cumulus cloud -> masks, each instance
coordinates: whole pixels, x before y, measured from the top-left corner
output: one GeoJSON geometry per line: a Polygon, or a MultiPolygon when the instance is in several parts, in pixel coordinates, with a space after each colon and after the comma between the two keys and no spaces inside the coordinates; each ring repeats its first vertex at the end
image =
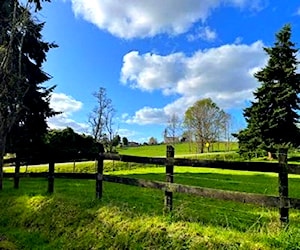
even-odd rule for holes
{"type": "Polygon", "coordinates": [[[125,137],[129,138],[134,136],[138,134],[137,132],[132,130],[126,129],[120,129],[119,128],[118,133],[121,137],[125,137]]]}
{"type": "Polygon", "coordinates": [[[215,40],[217,38],[217,34],[216,31],[212,30],[209,26],[204,26],[206,27],[199,27],[194,34],[189,34],[187,37],[188,40],[190,41],[194,41],[200,39],[211,42],[215,40]]]}
{"type": "Polygon", "coordinates": [[[50,107],[53,109],[58,112],[62,112],[66,114],[70,114],[79,110],[82,108],[82,104],[81,102],[74,99],[74,98],[63,93],[53,93],[51,97],[50,103],[50,107]]]}
{"type": "Polygon", "coordinates": [[[259,10],[261,9],[265,0],[183,0],[166,0],[162,1],[154,0],[128,0],[124,1],[118,0],[71,0],[73,11],[77,17],[78,16],[94,24],[101,29],[105,30],[118,37],[127,39],[139,37],[152,37],[158,34],[167,33],[167,34],[176,35],[187,32],[196,22],[200,21],[204,22],[213,10],[222,5],[226,5],[244,9],[259,10]]]}
{"type": "Polygon", "coordinates": [[[63,129],[67,127],[71,127],[75,131],[79,133],[87,133],[88,129],[88,125],[84,123],[79,123],[74,120],[67,117],[63,115],[57,115],[59,116],[52,117],[48,119],[48,126],[52,129],[63,129]]]}
{"type": "Polygon", "coordinates": [[[149,107],[145,107],[140,110],[138,110],[135,114],[135,116],[126,120],[126,123],[135,123],[144,125],[147,124],[160,124],[165,122],[167,118],[167,116],[164,111],[163,109],[153,108],[149,107]]]}
{"type": "Polygon", "coordinates": [[[48,124],[51,129],[63,129],[67,127],[71,127],[72,128],[77,132],[86,132],[88,127],[87,125],[83,123],[79,123],[74,120],[70,118],[74,112],[75,112],[79,111],[82,107],[83,103],[74,99],[74,98],[63,93],[53,93],[50,100],[50,107],[56,111],[58,112],[62,112],[62,113],[56,116],[49,118],[48,119],[48,124]]]}
{"type": "Polygon", "coordinates": [[[146,91],[150,91],[161,88],[168,92],[169,88],[173,87],[173,83],[179,79],[184,77],[184,73],[182,70],[182,60],[184,57],[184,53],[177,53],[166,56],[162,56],[150,53],[143,55],[139,55],[138,51],[132,51],[124,56],[123,61],[124,62],[121,71],[121,81],[124,83],[129,83],[131,87],[141,89],[146,91]]]}
{"type": "Polygon", "coordinates": [[[127,120],[128,123],[150,124],[151,123],[164,123],[172,113],[182,113],[198,99],[211,97],[221,108],[225,108],[243,107],[245,101],[251,99],[253,90],[257,87],[257,82],[252,74],[265,65],[267,57],[262,48],[263,44],[260,40],[249,45],[243,44],[232,44],[224,45],[220,47],[197,51],[191,56],[187,56],[183,53],[179,53],[162,56],[149,53],[140,55],[137,51],[133,51],[125,55],[123,59],[123,66],[121,70],[121,80],[123,84],[146,91],[160,90],[164,95],[176,94],[180,96],[176,101],[162,108],[156,108],[146,107],[136,112],[134,116],[127,120]]]}

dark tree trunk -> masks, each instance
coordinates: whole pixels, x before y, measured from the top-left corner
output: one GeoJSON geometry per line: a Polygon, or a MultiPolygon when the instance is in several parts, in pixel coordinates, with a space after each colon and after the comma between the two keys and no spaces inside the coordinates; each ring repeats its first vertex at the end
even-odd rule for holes
{"type": "Polygon", "coordinates": [[[6,136],[2,134],[1,136],[0,134],[0,190],[4,189],[3,188],[3,172],[4,160],[3,158],[5,153],[6,137],[6,136]]]}

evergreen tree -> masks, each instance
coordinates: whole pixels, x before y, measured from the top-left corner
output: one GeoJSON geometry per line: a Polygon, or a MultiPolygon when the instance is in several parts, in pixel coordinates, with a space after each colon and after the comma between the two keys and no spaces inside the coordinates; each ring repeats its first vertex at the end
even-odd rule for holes
{"type": "Polygon", "coordinates": [[[300,142],[300,131],[297,125],[299,118],[298,112],[300,103],[299,95],[300,91],[300,75],[296,72],[298,63],[296,56],[298,49],[295,48],[295,44],[291,42],[291,25],[285,25],[276,35],[276,41],[273,47],[267,48],[263,48],[269,56],[268,64],[253,76],[262,84],[254,93],[255,100],[250,107],[245,109],[244,113],[247,123],[247,127],[235,136],[239,139],[240,154],[248,154],[251,158],[251,153],[256,152],[261,150],[265,150],[273,154],[281,147],[299,146],[300,142]]]}
{"type": "MultiPolygon", "coordinates": [[[[25,1],[11,0],[2,0],[0,3],[0,190],[2,189],[3,169],[3,157],[7,144],[7,137],[12,130],[17,134],[22,131],[26,133],[30,130],[32,132],[45,131],[46,122],[46,118],[55,114],[49,107],[49,95],[51,90],[44,89],[39,85],[48,80],[50,76],[42,70],[42,65],[46,58],[46,54],[50,49],[57,46],[52,43],[43,42],[41,32],[45,23],[38,23],[29,10],[29,4],[24,8],[25,1]],[[34,123],[34,127],[30,126],[34,123]]],[[[37,10],[40,9],[40,0],[31,0],[28,2],[33,2],[37,10]]],[[[11,140],[15,146],[20,143],[11,135],[11,140]]],[[[27,134],[23,136],[31,140],[33,139],[33,134],[27,134]]]]}
{"type": "Polygon", "coordinates": [[[32,86],[28,91],[24,97],[24,101],[23,103],[25,108],[20,112],[19,117],[17,121],[13,126],[8,136],[6,148],[6,152],[16,153],[16,156],[20,158],[32,159],[39,156],[45,149],[44,136],[47,132],[48,127],[46,119],[59,113],[54,111],[50,107],[50,99],[51,93],[54,87],[47,89],[42,87],[36,86],[32,86]]]}

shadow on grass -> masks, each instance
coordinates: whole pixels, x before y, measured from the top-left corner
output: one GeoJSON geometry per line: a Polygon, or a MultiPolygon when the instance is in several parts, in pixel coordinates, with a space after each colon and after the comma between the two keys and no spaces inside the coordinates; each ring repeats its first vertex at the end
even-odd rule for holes
{"type": "Polygon", "coordinates": [[[298,162],[300,165],[300,156],[295,156],[288,158],[288,161],[298,162]]]}
{"type": "MultiPolygon", "coordinates": [[[[199,173],[182,172],[174,174],[174,183],[194,186],[198,186],[210,188],[227,190],[251,193],[255,193],[269,195],[278,196],[278,178],[275,174],[273,175],[260,173],[247,175],[237,174],[226,174],[205,172],[199,173]]],[[[129,177],[150,180],[161,181],[165,181],[165,173],[151,173],[143,174],[135,173],[137,174],[119,175],[120,176],[129,177]]],[[[290,197],[296,198],[300,198],[300,178],[289,178],[289,193],[290,197]]]]}
{"type": "MultiPolygon", "coordinates": [[[[95,180],[79,180],[55,179],[55,193],[51,195],[46,194],[47,184],[47,179],[22,178],[20,184],[20,189],[16,190],[9,188],[2,194],[9,197],[7,207],[14,207],[15,202],[20,204],[11,211],[16,214],[22,205],[24,214],[29,214],[32,219],[41,211],[65,211],[71,220],[67,223],[79,223],[80,216],[78,217],[76,211],[87,210],[96,211],[105,207],[117,208],[120,213],[125,214],[128,220],[142,216],[148,217],[157,216],[163,216],[164,200],[164,192],[160,190],[149,189],[105,182],[103,188],[103,199],[98,201],[95,197],[95,180]],[[45,197],[46,202],[41,198],[40,210],[35,210],[21,203],[20,197],[27,197],[34,204],[34,197],[45,197]]],[[[181,194],[174,194],[174,199],[173,210],[171,216],[163,217],[171,222],[191,222],[200,224],[204,226],[223,227],[232,229],[243,232],[250,230],[260,230],[265,229],[271,224],[278,220],[279,214],[276,208],[267,208],[254,205],[204,198],[191,195],[181,194]]],[[[276,194],[277,186],[277,180],[276,176],[272,176],[259,174],[250,176],[210,173],[177,173],[174,178],[176,183],[213,188],[246,192],[268,194],[276,194]]],[[[163,181],[165,177],[164,174],[134,174],[125,176],[145,179],[163,181]]],[[[300,179],[291,179],[290,183],[295,192],[299,194],[300,184],[300,179]]],[[[299,211],[292,211],[293,217],[292,225],[300,223],[299,211]]],[[[12,180],[4,182],[6,186],[12,186],[12,180]]],[[[59,226],[65,226],[65,221],[59,226]]]]}

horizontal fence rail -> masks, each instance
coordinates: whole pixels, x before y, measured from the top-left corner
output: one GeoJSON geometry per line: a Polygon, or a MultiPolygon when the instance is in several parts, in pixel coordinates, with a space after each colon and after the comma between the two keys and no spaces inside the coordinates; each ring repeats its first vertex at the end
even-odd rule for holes
{"type": "MultiPolygon", "coordinates": [[[[279,163],[265,162],[247,162],[225,161],[201,160],[194,159],[180,158],[174,158],[174,166],[198,167],[215,168],[231,170],[247,171],[262,172],[268,172],[279,173],[279,163]]],[[[144,157],[124,155],[105,153],[103,156],[105,160],[110,160],[135,163],[148,164],[165,165],[167,161],[167,158],[154,157],[156,158],[150,157],[144,157]]],[[[293,164],[288,166],[288,173],[293,174],[300,174],[300,165],[293,164]]]]}
{"type": "MultiPolygon", "coordinates": [[[[172,199],[174,192],[187,194],[191,194],[207,198],[219,199],[229,201],[255,204],[270,207],[278,207],[280,212],[280,220],[285,223],[289,221],[289,208],[300,209],[300,199],[288,197],[288,174],[300,174],[300,165],[287,165],[287,150],[283,148],[280,152],[279,163],[255,162],[214,161],[179,158],[174,158],[174,148],[171,146],[167,146],[167,158],[155,157],[143,157],[104,153],[103,147],[97,158],[97,171],[95,174],[89,173],[55,173],[53,161],[49,163],[49,171],[41,173],[19,173],[20,167],[20,161],[15,159],[15,173],[4,173],[4,177],[14,177],[14,188],[19,188],[19,177],[43,177],[48,178],[48,192],[53,194],[54,188],[54,178],[89,179],[96,180],[96,198],[102,198],[103,186],[103,181],[147,188],[152,188],[161,190],[165,192],[165,212],[172,211],[172,199]],[[216,168],[232,170],[274,173],[278,173],[279,187],[279,196],[270,196],[259,194],[241,192],[217,189],[206,188],[197,186],[191,186],[174,183],[174,166],[200,167],[211,168],[216,168]],[[166,170],[166,181],[164,182],[109,175],[103,175],[104,160],[108,160],[146,164],[164,165],[166,170]]],[[[5,160],[5,163],[13,163],[13,160],[5,160]]]]}
{"type": "MultiPolygon", "coordinates": [[[[116,176],[112,175],[103,175],[103,181],[128,185],[146,188],[150,188],[157,189],[165,191],[182,193],[195,195],[207,198],[212,198],[224,200],[228,201],[232,201],[244,203],[248,203],[261,205],[269,207],[278,207],[279,203],[279,197],[273,196],[268,196],[260,194],[255,194],[242,192],[222,190],[216,189],[199,187],[195,186],[181,185],[183,184],[170,183],[133,178],[116,176]]],[[[75,179],[84,179],[95,180],[97,174],[85,173],[54,173],[54,178],[75,179]]],[[[39,177],[48,178],[48,172],[41,172],[39,173],[22,173],[18,176],[23,177],[39,177]]],[[[289,198],[287,205],[291,208],[300,209],[300,199],[294,198],[289,198]]],[[[14,178],[14,173],[4,173],[4,177],[10,178],[14,178]]]]}
{"type": "MultiPolygon", "coordinates": [[[[174,166],[198,167],[215,168],[231,170],[246,171],[264,172],[277,173],[279,172],[279,163],[271,162],[247,162],[225,161],[202,160],[183,158],[174,158],[174,166]]],[[[127,162],[144,164],[165,165],[167,161],[166,158],[158,157],[141,157],[137,156],[123,155],[108,153],[104,153],[103,156],[105,160],[109,160],[127,162]]],[[[296,174],[300,175],[300,165],[296,164],[289,164],[288,167],[288,174],[296,174]]],[[[12,158],[8,159],[4,159],[4,163],[15,164],[17,158],[12,158]]]]}

